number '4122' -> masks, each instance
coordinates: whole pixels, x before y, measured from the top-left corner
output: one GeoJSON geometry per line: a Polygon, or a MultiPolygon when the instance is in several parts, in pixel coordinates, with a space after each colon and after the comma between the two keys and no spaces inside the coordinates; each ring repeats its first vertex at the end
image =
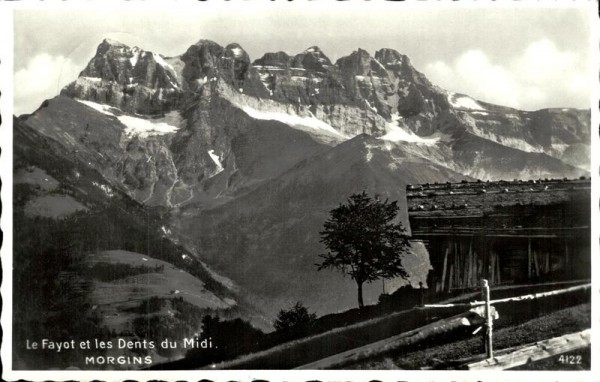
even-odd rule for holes
{"type": "Polygon", "coordinates": [[[565,364],[576,365],[581,364],[582,360],[582,356],[580,355],[560,355],[558,359],[558,360],[561,364],[565,364]]]}

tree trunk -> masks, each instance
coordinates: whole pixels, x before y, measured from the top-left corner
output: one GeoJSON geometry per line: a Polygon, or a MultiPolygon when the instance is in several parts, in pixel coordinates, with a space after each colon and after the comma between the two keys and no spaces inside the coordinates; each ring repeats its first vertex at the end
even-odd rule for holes
{"type": "Polygon", "coordinates": [[[358,288],[358,299],[359,309],[363,309],[364,308],[363,297],[362,287],[363,283],[361,282],[357,282],[358,288]]]}

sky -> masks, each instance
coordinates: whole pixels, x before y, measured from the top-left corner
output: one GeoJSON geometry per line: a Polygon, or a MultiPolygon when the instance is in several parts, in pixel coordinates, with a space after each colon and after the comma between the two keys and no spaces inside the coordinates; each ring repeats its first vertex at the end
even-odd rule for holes
{"type": "Polygon", "coordinates": [[[220,2],[194,3],[192,7],[177,7],[175,2],[162,3],[170,6],[138,6],[145,3],[119,3],[123,6],[87,7],[43,7],[16,9],[14,15],[14,76],[15,88],[14,111],[16,115],[32,112],[45,100],[58,94],[60,89],[75,79],[93,56],[98,45],[104,38],[116,39],[128,45],[170,56],[183,54],[190,45],[201,39],[210,39],[224,46],[232,42],[240,43],[254,61],[266,52],[283,51],[294,54],[317,44],[332,61],[361,48],[373,54],[380,48],[393,48],[409,57],[414,67],[425,74],[434,84],[451,91],[467,94],[480,100],[526,110],[554,107],[589,108],[593,81],[591,49],[591,16],[594,7],[581,7],[582,2],[571,2],[579,7],[483,7],[447,6],[408,7],[405,3],[355,1],[351,2],[262,2],[263,6],[250,8],[249,3],[220,2]]]}

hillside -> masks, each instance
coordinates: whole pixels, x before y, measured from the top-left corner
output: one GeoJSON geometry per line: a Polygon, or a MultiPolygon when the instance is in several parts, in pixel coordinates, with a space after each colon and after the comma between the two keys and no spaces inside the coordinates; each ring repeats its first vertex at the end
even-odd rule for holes
{"type": "Polygon", "coordinates": [[[71,355],[52,352],[32,353],[24,350],[25,339],[43,332],[49,338],[66,332],[73,338],[96,338],[108,340],[123,336],[145,336],[131,331],[138,315],[123,314],[127,310],[157,298],[175,302],[183,315],[169,318],[173,324],[183,326],[176,336],[186,336],[195,333],[202,315],[220,312],[231,317],[243,316],[252,320],[259,326],[265,327],[261,314],[247,304],[232,284],[217,275],[170,238],[170,230],[160,212],[142,205],[117,189],[113,189],[100,173],[77,160],[56,141],[44,137],[15,119],[14,173],[14,272],[13,276],[14,314],[19,317],[13,329],[15,367],[67,367],[74,364],[80,365],[82,354],[71,355]],[[195,319],[188,321],[190,312],[195,313],[195,319]],[[30,275],[36,275],[33,283],[30,275]]]}

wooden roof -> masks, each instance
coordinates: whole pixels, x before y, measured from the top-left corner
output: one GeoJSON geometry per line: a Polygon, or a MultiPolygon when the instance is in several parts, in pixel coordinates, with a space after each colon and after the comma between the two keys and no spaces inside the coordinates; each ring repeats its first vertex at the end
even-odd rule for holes
{"type": "Polygon", "coordinates": [[[407,186],[407,199],[409,219],[412,233],[414,237],[438,235],[465,235],[484,234],[490,236],[523,236],[552,237],[572,235],[572,231],[589,230],[590,222],[590,203],[591,179],[565,180],[551,179],[553,180],[478,182],[412,185],[407,186]]]}

